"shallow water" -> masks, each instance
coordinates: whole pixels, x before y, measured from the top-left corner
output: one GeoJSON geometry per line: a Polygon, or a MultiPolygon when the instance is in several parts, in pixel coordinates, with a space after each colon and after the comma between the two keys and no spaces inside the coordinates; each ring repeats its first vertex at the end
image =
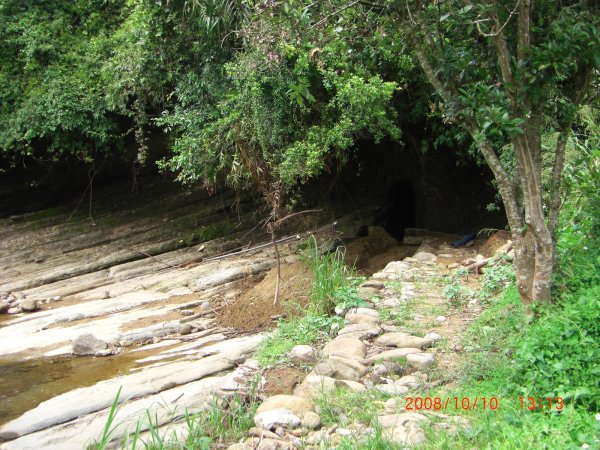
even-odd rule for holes
{"type": "Polygon", "coordinates": [[[36,406],[40,403],[53,397],[79,387],[89,386],[101,381],[123,374],[128,374],[130,369],[143,366],[135,361],[150,355],[153,351],[140,351],[123,353],[118,355],[105,357],[65,357],[45,358],[22,361],[6,360],[0,359],[0,424],[4,424],[36,406]]]}

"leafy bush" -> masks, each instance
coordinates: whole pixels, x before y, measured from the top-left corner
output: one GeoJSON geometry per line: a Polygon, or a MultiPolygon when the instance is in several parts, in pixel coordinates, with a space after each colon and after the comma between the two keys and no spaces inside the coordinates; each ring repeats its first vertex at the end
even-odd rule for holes
{"type": "Polygon", "coordinates": [[[567,400],[573,400],[592,408],[599,408],[600,394],[600,286],[593,286],[562,300],[562,305],[548,309],[531,325],[519,340],[514,354],[515,364],[514,381],[521,386],[520,390],[524,395],[533,394],[544,396],[560,396],[567,400]]]}
{"type": "Polygon", "coordinates": [[[479,293],[479,297],[483,300],[487,300],[500,291],[506,288],[509,284],[515,280],[515,275],[513,265],[506,262],[502,256],[495,258],[486,268],[480,281],[481,285],[479,293]]]}

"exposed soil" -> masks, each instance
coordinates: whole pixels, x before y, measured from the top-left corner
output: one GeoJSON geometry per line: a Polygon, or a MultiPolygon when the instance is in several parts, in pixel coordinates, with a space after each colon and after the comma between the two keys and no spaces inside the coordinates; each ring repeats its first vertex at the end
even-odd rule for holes
{"type": "Polygon", "coordinates": [[[355,240],[346,245],[345,262],[350,266],[354,265],[355,268],[366,275],[372,275],[375,271],[383,269],[388,262],[401,259],[413,253],[415,247],[402,246],[399,241],[390,236],[382,227],[376,226],[370,226],[368,229],[368,235],[355,240]]]}
{"type": "Polygon", "coordinates": [[[296,314],[309,303],[310,285],[312,278],[311,271],[303,264],[298,262],[287,265],[282,263],[279,301],[277,305],[273,304],[277,277],[277,269],[272,269],[261,282],[244,292],[222,310],[217,316],[216,321],[218,325],[243,331],[258,331],[273,328],[276,324],[277,319],[284,314],[288,316],[296,314]]]}
{"type": "Polygon", "coordinates": [[[479,249],[479,253],[485,257],[489,257],[493,255],[499,248],[506,244],[507,241],[511,239],[510,233],[506,231],[497,231],[488,238],[485,242],[479,249]]]}
{"type": "Polygon", "coordinates": [[[295,386],[303,381],[306,375],[305,373],[297,369],[288,367],[282,367],[278,368],[270,369],[263,374],[263,378],[265,381],[262,391],[266,397],[283,394],[287,395],[291,395],[295,386]]]}

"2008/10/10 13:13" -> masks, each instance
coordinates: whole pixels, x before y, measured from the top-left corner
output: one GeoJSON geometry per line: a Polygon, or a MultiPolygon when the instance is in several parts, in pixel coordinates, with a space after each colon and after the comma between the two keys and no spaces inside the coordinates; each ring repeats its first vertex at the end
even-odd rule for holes
{"type": "Polygon", "coordinates": [[[550,409],[561,410],[564,408],[564,402],[563,398],[559,397],[519,397],[521,405],[521,410],[526,408],[531,411],[541,409],[545,409],[552,410],[550,409]]]}

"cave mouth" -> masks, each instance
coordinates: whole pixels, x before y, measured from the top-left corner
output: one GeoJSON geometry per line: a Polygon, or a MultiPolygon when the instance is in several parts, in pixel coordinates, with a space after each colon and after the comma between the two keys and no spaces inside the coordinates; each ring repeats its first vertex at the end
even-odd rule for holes
{"type": "Polygon", "coordinates": [[[389,235],[400,241],[405,237],[405,228],[414,228],[416,224],[416,201],[414,188],[412,182],[404,180],[394,182],[389,188],[387,194],[386,204],[374,224],[383,227],[389,235]]]}

